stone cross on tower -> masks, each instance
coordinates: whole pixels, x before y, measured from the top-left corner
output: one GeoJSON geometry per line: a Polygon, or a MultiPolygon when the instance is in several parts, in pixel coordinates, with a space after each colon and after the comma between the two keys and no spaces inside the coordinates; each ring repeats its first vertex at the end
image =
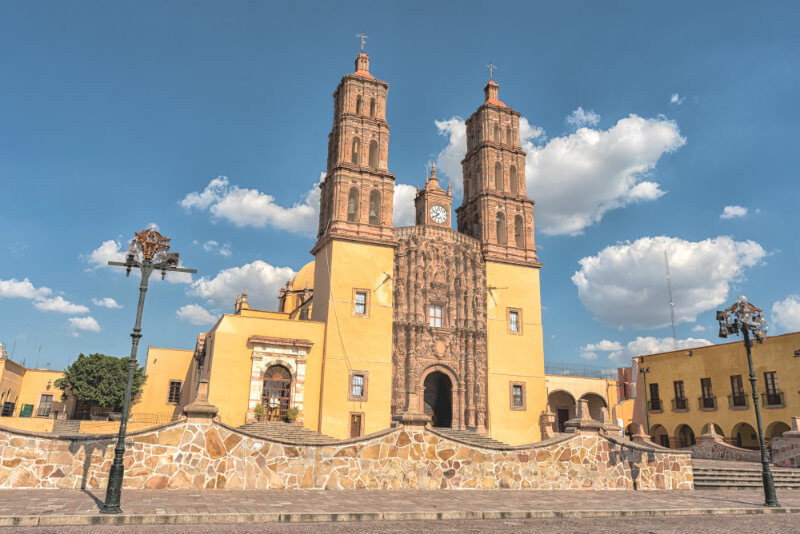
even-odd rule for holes
{"type": "Polygon", "coordinates": [[[499,68],[490,61],[491,62],[485,66],[489,69],[490,75],[490,81],[493,80],[493,72],[499,68]]]}
{"type": "Polygon", "coordinates": [[[355,34],[355,36],[361,39],[361,53],[364,53],[365,47],[366,45],[366,41],[369,36],[367,35],[362,31],[360,34],[355,34]]]}

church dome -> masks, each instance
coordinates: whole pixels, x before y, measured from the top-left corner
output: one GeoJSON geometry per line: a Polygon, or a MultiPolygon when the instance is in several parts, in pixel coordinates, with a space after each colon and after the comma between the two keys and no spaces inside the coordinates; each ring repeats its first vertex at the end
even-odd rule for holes
{"type": "Polygon", "coordinates": [[[314,285],[314,273],[315,263],[312,259],[312,261],[303,266],[292,281],[292,288],[295,290],[302,290],[306,288],[313,289],[314,285]]]}

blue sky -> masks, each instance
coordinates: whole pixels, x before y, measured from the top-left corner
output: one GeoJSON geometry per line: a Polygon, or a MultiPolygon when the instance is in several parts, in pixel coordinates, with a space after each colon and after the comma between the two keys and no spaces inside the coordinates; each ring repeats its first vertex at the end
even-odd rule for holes
{"type": "Polygon", "coordinates": [[[153,2],[7,2],[0,4],[0,125],[0,176],[4,193],[0,214],[0,339],[15,359],[61,369],[81,351],[127,355],[138,281],[99,265],[151,220],[158,223],[186,264],[200,271],[191,281],[153,282],[145,310],[143,345],[191,348],[210,317],[232,309],[235,292],[245,284],[256,302],[274,307],[276,287],[311,258],[316,205],[314,187],[324,169],[334,90],[341,76],[352,71],[360,30],[368,33],[372,73],[389,83],[390,169],[397,177],[396,224],[407,224],[409,194],[424,179],[425,165],[434,161],[459,195],[460,122],[481,104],[489,60],[497,64],[501,99],[523,116],[529,196],[536,201],[537,246],[544,265],[541,273],[546,359],[609,366],[626,363],[633,354],[671,348],[662,251],[669,250],[680,346],[717,342],[713,312],[743,292],[766,311],[774,333],[800,330],[800,293],[796,273],[800,258],[796,235],[800,124],[797,5],[789,2],[758,6],[749,2],[530,2],[485,4],[457,2],[381,3],[153,2]]]}

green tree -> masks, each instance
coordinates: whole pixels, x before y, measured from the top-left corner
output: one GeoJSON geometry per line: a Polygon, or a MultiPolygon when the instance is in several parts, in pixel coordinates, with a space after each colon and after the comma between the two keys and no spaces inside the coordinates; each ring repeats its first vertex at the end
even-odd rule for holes
{"type": "MultiPolygon", "coordinates": [[[[129,357],[119,358],[97,353],[87,356],[82,354],[65,370],[65,377],[55,381],[55,386],[62,391],[62,400],[66,400],[68,394],[72,396],[81,404],[85,406],[112,407],[116,411],[121,411],[123,406],[129,366],[129,357]]],[[[137,396],[146,380],[143,367],[137,366],[134,376],[132,392],[132,400],[137,396]]]]}

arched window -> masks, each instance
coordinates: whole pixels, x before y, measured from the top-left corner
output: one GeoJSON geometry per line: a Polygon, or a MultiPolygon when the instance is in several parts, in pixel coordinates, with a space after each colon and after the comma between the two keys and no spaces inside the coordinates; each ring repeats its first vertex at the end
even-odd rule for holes
{"type": "Polygon", "coordinates": [[[370,141],[369,154],[369,164],[370,168],[374,169],[378,169],[378,145],[377,141],[370,141]]]}
{"type": "Polygon", "coordinates": [[[374,118],[376,115],[376,103],[374,98],[372,98],[370,102],[370,108],[369,112],[370,116],[374,118]]]}
{"type": "Polygon", "coordinates": [[[518,248],[524,248],[524,228],[523,219],[521,215],[516,215],[515,218],[514,223],[515,243],[518,248]]]}
{"type": "Polygon", "coordinates": [[[480,219],[479,214],[475,213],[473,220],[473,226],[472,233],[474,238],[479,239],[481,238],[481,234],[480,219]]]}
{"type": "Polygon", "coordinates": [[[508,144],[513,145],[512,140],[511,126],[507,126],[506,131],[506,141],[508,144]]]}
{"type": "Polygon", "coordinates": [[[355,113],[360,115],[362,112],[362,98],[360,95],[357,97],[356,104],[356,109],[355,113]]]}
{"type": "Polygon", "coordinates": [[[502,191],[504,186],[503,181],[503,172],[502,165],[499,161],[495,165],[495,186],[497,190],[502,191]]]}
{"type": "Polygon", "coordinates": [[[369,225],[376,225],[380,224],[381,198],[380,192],[378,190],[374,190],[370,192],[369,203],[369,225]]]}
{"type": "Polygon", "coordinates": [[[349,192],[348,200],[348,204],[347,217],[348,222],[358,222],[359,200],[359,191],[357,187],[352,187],[349,192]]]}
{"type": "Polygon", "coordinates": [[[496,219],[497,240],[499,244],[506,244],[507,238],[506,231],[505,218],[503,212],[497,212],[496,219]]]}
{"type": "Polygon", "coordinates": [[[360,139],[356,137],[352,141],[351,159],[351,163],[355,164],[359,164],[360,156],[360,139]]]}
{"type": "Polygon", "coordinates": [[[500,141],[499,136],[500,138],[500,130],[499,125],[495,124],[494,126],[493,135],[493,139],[496,143],[500,141]]]}
{"type": "Polygon", "coordinates": [[[516,171],[515,167],[513,165],[510,167],[509,182],[510,190],[512,194],[518,194],[518,185],[516,171]]]}

